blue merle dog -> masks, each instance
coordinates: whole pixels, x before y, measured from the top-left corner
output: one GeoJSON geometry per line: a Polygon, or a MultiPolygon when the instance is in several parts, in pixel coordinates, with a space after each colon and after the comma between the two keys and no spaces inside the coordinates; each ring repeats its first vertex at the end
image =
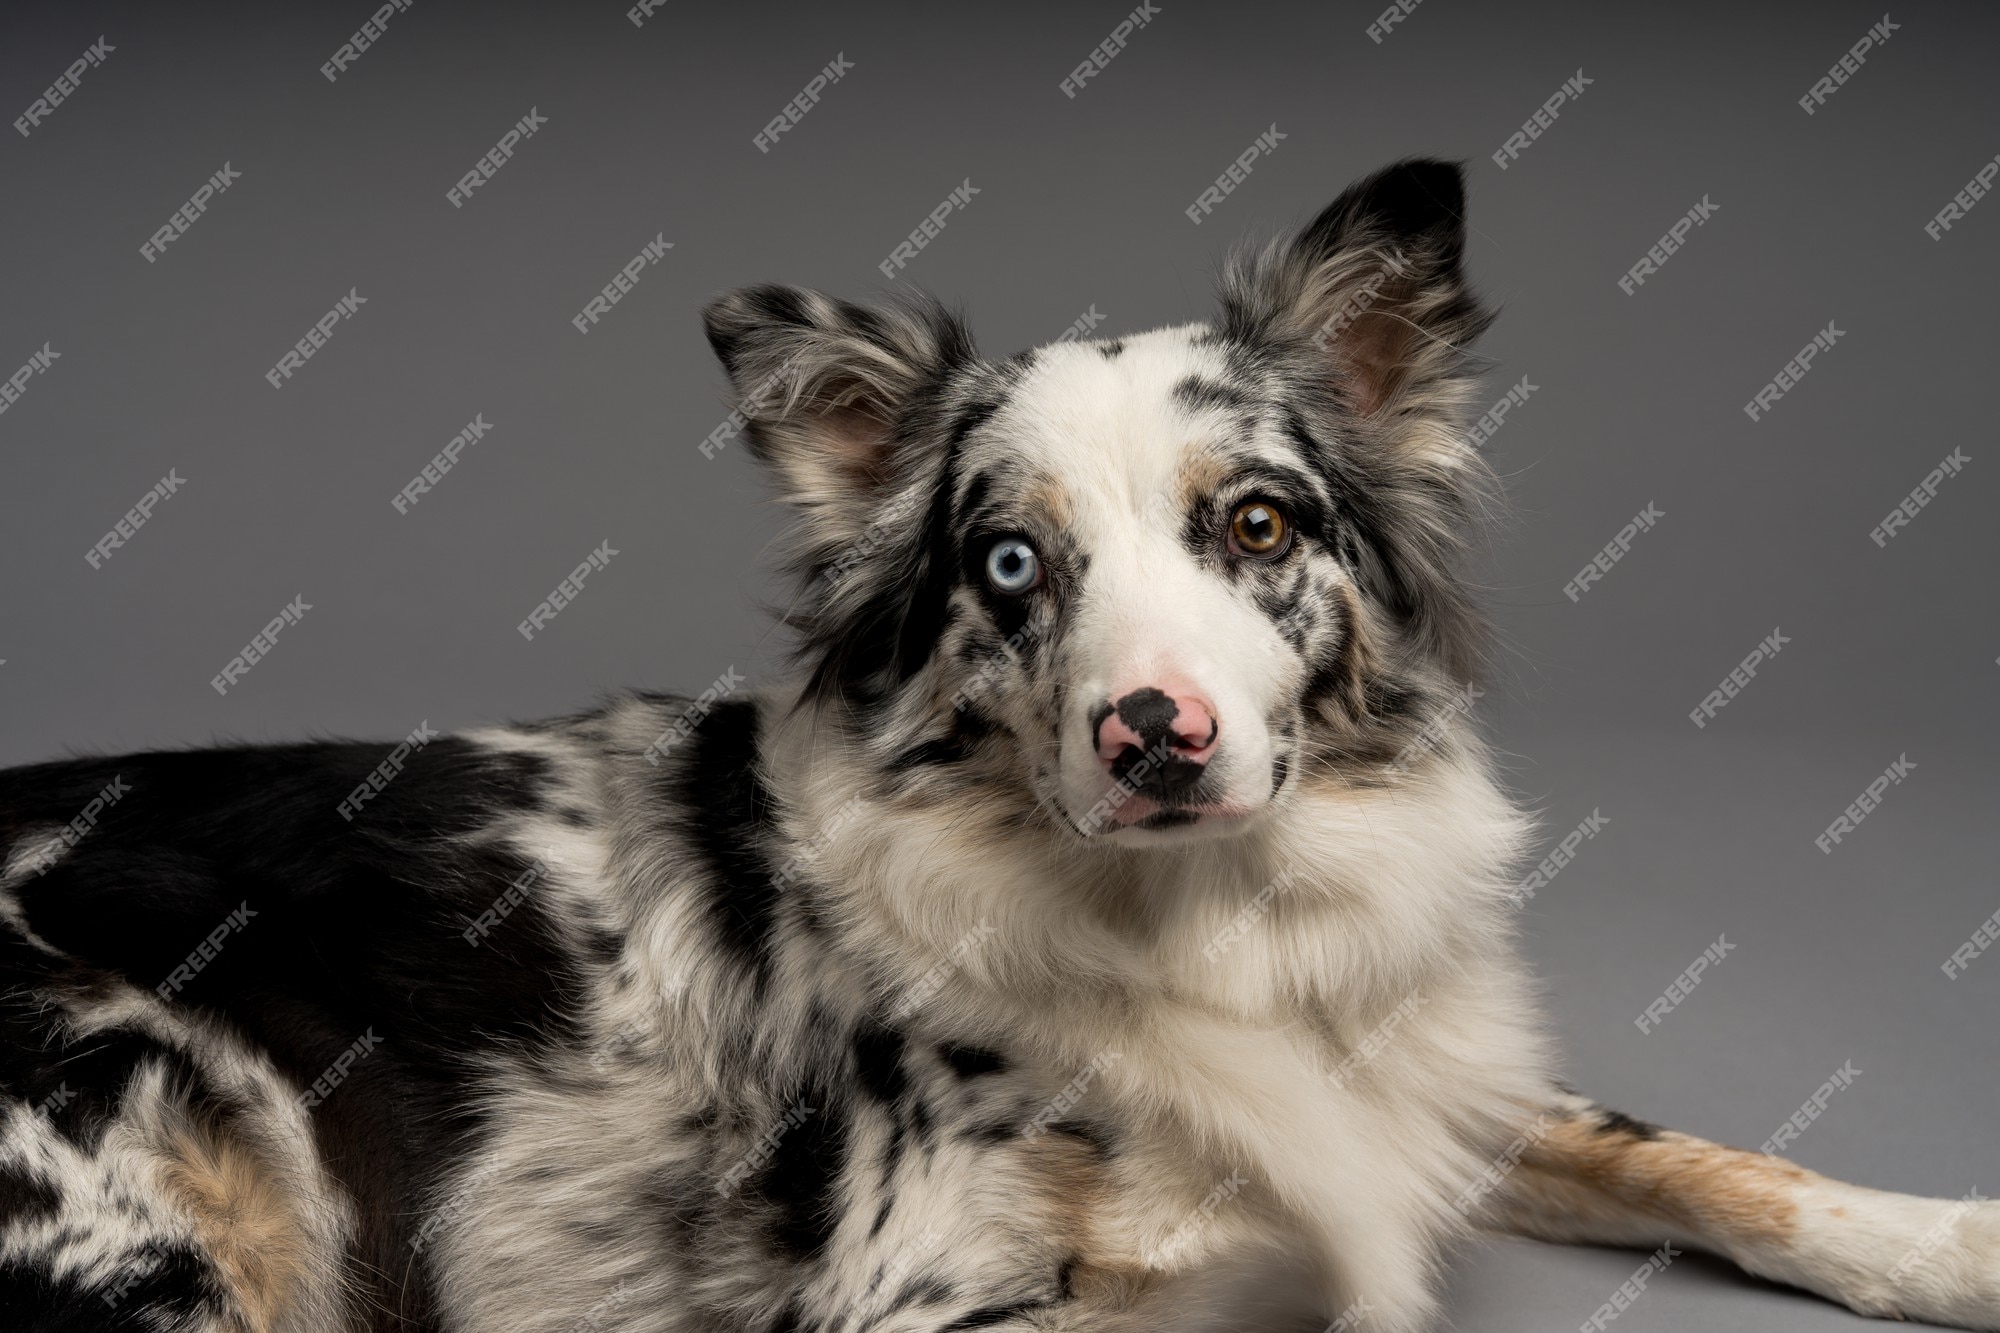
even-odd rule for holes
{"type": "Polygon", "coordinates": [[[9,1330],[900,1333],[1430,1327],[1440,1250],[1477,1226],[1561,1240],[1699,1246],[1867,1313],[2000,1329],[2000,1210],[1863,1190],[1610,1112],[1560,1088],[1510,926],[1513,870],[1530,825],[1502,791],[1463,704],[1483,668],[1481,618],[1458,567],[1491,481],[1463,431],[1475,384],[1466,348],[1491,318],[1462,275],[1463,187],[1455,166],[1410,160],[1354,185],[1299,233],[1231,261],[1211,321],[984,360],[956,317],[927,300],[870,308],[782,286],[717,299],[705,327],[743,405],[747,442],[798,514],[797,683],[757,694],[722,681],[700,700],[634,693],[581,716],[404,742],[385,773],[379,744],[309,743],[64,760],[0,773],[0,1320],[9,1330]]]}

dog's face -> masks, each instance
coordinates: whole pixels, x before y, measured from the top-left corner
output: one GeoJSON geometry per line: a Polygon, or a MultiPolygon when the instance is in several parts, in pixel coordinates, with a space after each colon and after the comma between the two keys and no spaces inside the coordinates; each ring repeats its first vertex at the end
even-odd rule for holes
{"type": "Polygon", "coordinates": [[[886,783],[926,800],[948,793],[997,800],[1084,836],[1145,845],[1238,831],[1300,787],[1386,776],[1428,708],[1469,668],[1477,631],[1452,568],[1486,473],[1456,430],[1469,385],[1461,349],[1487,320],[1460,280],[1462,190],[1455,167],[1406,162],[1352,188],[1297,237],[1231,264],[1218,320],[1111,341],[1058,343],[996,364],[979,359],[956,318],[926,301],[870,310],[789,287],[749,288],[710,306],[707,330],[742,396],[752,445],[802,511],[800,623],[817,695],[845,702],[886,783]]]}

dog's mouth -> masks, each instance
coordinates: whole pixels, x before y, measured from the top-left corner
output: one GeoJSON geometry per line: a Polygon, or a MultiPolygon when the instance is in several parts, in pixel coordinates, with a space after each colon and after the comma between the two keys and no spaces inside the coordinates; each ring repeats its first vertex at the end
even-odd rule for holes
{"type": "Polygon", "coordinates": [[[1147,795],[1134,795],[1102,822],[1102,827],[1094,831],[1108,834],[1131,829],[1154,831],[1187,828],[1199,823],[1222,824],[1243,820],[1255,813],[1255,808],[1227,800],[1160,800],[1147,795]]]}

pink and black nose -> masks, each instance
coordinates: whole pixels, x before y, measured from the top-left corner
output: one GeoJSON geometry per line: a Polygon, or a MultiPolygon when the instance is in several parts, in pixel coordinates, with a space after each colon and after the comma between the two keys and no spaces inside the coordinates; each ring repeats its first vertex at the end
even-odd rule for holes
{"type": "Polygon", "coordinates": [[[1200,778],[1215,750],[1220,730],[1213,705],[1195,691],[1184,689],[1169,691],[1147,685],[1092,710],[1093,740],[1102,764],[1112,777],[1162,801],[1184,797],[1200,778]]]}

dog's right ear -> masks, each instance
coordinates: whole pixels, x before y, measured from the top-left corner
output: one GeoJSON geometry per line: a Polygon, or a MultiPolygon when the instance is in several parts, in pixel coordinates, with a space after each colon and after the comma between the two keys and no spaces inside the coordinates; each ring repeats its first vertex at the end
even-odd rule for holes
{"type": "MultiPolygon", "coordinates": [[[[1232,262],[1223,281],[1223,329],[1239,342],[1309,344],[1319,350],[1337,392],[1359,416],[1402,426],[1409,435],[1434,422],[1447,422],[1468,400],[1475,381],[1465,349],[1493,319],[1468,288],[1462,269],[1466,227],[1463,174],[1455,163],[1414,158],[1392,165],[1350,186],[1297,235],[1261,252],[1244,252],[1232,262]]],[[[1441,441],[1408,439],[1403,443],[1427,449],[1441,441]]]]}
{"type": "Polygon", "coordinates": [[[903,426],[920,398],[935,391],[956,369],[977,359],[963,322],[929,297],[917,296],[872,309],[797,287],[769,284],[738,290],[716,299],[703,311],[706,335],[731,379],[752,454],[774,472],[782,495],[821,523],[823,538],[866,526],[868,512],[908,472],[903,426]]]}

